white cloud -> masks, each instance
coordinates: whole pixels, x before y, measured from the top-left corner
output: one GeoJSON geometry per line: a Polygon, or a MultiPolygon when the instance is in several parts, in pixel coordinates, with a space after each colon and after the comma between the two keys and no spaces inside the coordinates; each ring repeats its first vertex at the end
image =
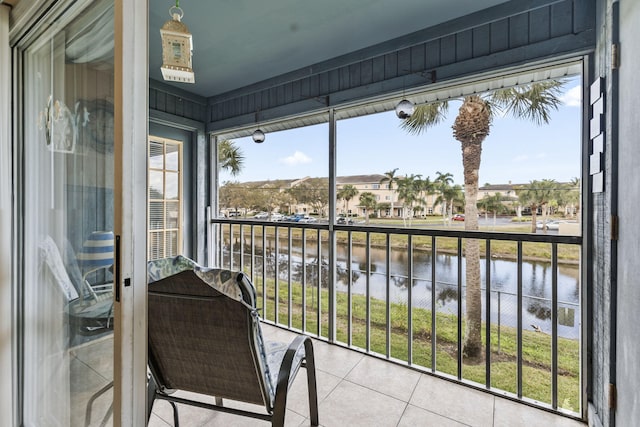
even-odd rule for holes
{"type": "Polygon", "coordinates": [[[309,163],[313,160],[305,154],[299,151],[295,151],[293,155],[283,158],[280,159],[280,162],[286,164],[290,166],[293,166],[301,164],[309,163]]]}
{"type": "Polygon", "coordinates": [[[577,107],[581,106],[582,94],[582,89],[580,85],[574,87],[569,90],[561,97],[561,101],[567,106],[573,107],[577,107]]]}

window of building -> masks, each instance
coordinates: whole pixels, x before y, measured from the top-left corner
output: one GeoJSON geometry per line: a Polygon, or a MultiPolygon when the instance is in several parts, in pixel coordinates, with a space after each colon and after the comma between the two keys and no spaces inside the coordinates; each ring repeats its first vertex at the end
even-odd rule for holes
{"type": "Polygon", "coordinates": [[[150,137],[149,146],[148,181],[149,185],[148,226],[148,259],[154,259],[175,256],[181,254],[182,250],[182,142],[173,140],[154,137],[150,137]]]}

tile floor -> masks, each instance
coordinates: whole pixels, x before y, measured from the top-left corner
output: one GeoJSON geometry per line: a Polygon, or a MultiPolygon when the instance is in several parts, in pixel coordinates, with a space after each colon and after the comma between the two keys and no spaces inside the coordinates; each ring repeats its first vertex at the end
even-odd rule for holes
{"type": "MultiPolygon", "coordinates": [[[[392,426],[488,426],[495,427],[540,426],[585,427],[583,423],[427,375],[346,349],[314,340],[316,360],[320,425],[325,426],[392,426]]],[[[194,427],[217,426],[231,427],[250,426],[269,426],[268,422],[179,404],[180,426],[194,427]]],[[[286,426],[309,426],[306,378],[304,369],[299,372],[290,392],[285,422],[286,426]]],[[[167,401],[156,401],[149,427],[165,427],[173,425],[172,410],[167,401]]],[[[267,339],[290,342],[292,338],[292,332],[266,325],[262,329],[267,339]]],[[[255,410],[256,406],[225,401],[226,405],[255,410]]],[[[213,403],[213,399],[203,399],[213,403]]]]}

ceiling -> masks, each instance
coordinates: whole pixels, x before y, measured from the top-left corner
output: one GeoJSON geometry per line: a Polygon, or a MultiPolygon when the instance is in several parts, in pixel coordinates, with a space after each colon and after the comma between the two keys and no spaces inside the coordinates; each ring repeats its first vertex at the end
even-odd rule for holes
{"type": "MultiPolygon", "coordinates": [[[[179,4],[184,13],[182,21],[193,35],[193,64],[196,84],[166,82],[176,87],[207,97],[217,95],[395,38],[486,8],[505,2],[504,0],[265,0],[184,0],[179,4]]],[[[170,18],[169,9],[176,4],[168,0],[149,0],[149,74],[151,79],[162,80],[160,68],[162,62],[160,28],[170,18]]]]}

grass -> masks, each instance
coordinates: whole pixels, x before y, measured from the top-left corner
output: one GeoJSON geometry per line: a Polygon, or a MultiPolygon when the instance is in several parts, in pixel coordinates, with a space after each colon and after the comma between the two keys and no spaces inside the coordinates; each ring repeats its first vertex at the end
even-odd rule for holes
{"type": "MultiPolygon", "coordinates": [[[[432,318],[430,309],[412,308],[412,364],[451,375],[457,376],[458,363],[457,350],[458,324],[456,314],[436,313],[436,366],[432,367],[432,318]]],[[[406,304],[389,303],[390,314],[387,320],[387,305],[385,301],[371,298],[369,306],[369,351],[387,356],[387,346],[391,358],[407,361],[409,350],[408,308],[406,304]],[[387,322],[390,326],[390,339],[387,343],[387,322]]],[[[318,335],[318,298],[320,302],[320,336],[327,337],[328,321],[328,291],[310,287],[306,288],[305,324],[303,324],[303,289],[299,283],[292,283],[290,291],[287,282],[281,280],[278,289],[278,323],[287,325],[291,315],[291,327],[318,335]],[[289,297],[291,297],[291,311],[289,311],[289,297]]],[[[522,344],[523,352],[523,380],[522,389],[524,397],[546,403],[551,404],[551,335],[523,330],[522,344]]],[[[491,387],[513,393],[517,393],[517,341],[515,328],[491,324],[491,387]],[[501,344],[498,349],[498,336],[501,344]]],[[[580,346],[577,340],[558,338],[558,402],[563,409],[578,412],[580,408],[580,346]]],[[[365,296],[353,294],[351,306],[351,345],[367,350],[367,302],[365,296]]],[[[348,302],[346,293],[338,292],[336,296],[337,341],[348,344],[348,302]]],[[[478,360],[463,359],[462,378],[482,384],[485,384],[485,360],[484,355],[478,360]]],[[[264,319],[275,321],[275,284],[273,280],[266,280],[266,310],[261,314],[264,319]]],[[[262,307],[263,301],[262,278],[255,282],[258,293],[258,307],[262,307]]],[[[486,338],[483,324],[483,343],[486,338]]]]}

